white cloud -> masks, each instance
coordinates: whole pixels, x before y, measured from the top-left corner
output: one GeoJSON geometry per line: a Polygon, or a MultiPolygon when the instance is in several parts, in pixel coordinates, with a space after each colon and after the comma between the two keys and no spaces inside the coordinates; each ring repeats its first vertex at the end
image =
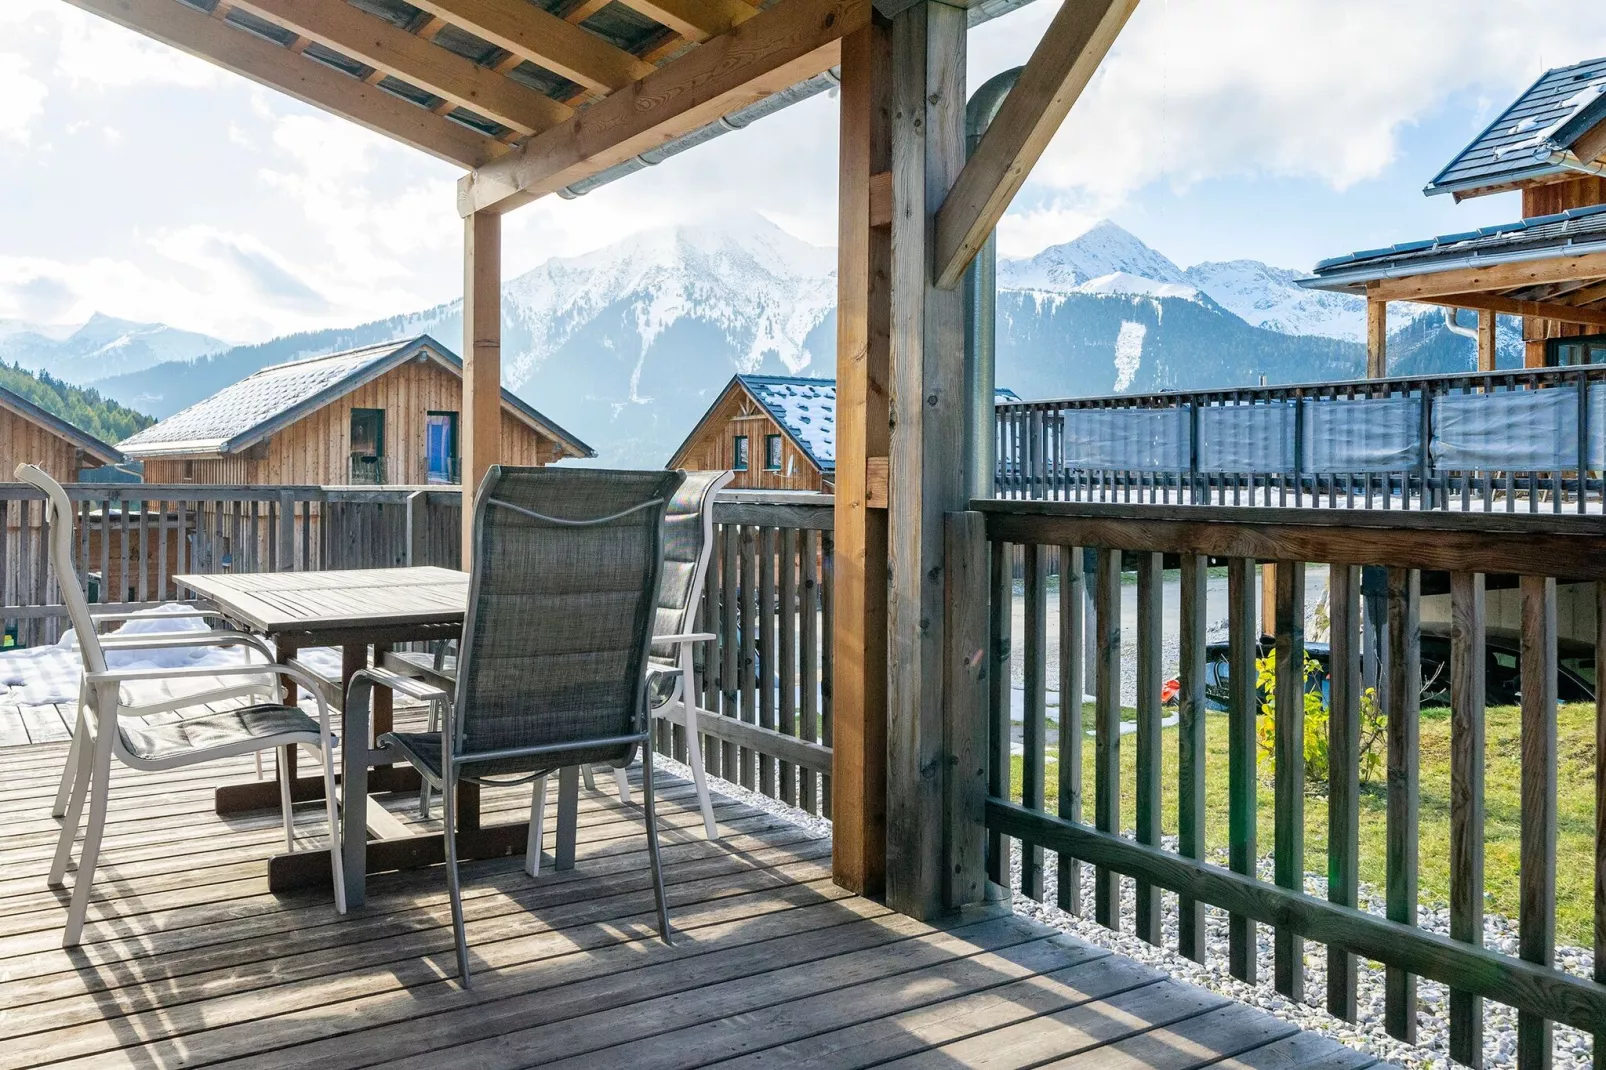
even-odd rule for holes
{"type": "Polygon", "coordinates": [[[7,102],[0,112],[0,140],[14,140],[27,145],[34,120],[41,114],[48,91],[46,85],[28,73],[28,63],[25,57],[14,53],[0,53],[0,100],[7,102]]]}
{"type": "Polygon", "coordinates": [[[163,84],[190,87],[210,86],[219,81],[222,73],[215,65],[151,40],[138,33],[113,24],[102,18],[55,4],[59,11],[54,13],[60,29],[57,69],[74,88],[118,89],[143,84],[163,84]]]}
{"type": "MultiPolygon", "coordinates": [[[[1318,0],[1147,0],[1139,8],[1035,170],[1027,189],[1070,225],[1115,211],[1137,189],[1162,179],[1180,188],[1211,178],[1313,177],[1340,191],[1381,174],[1396,156],[1401,132],[1457,98],[1501,108],[1543,68],[1598,55],[1606,46],[1606,5],[1569,3],[1562,18],[1554,0],[1357,0],[1341,4],[1318,0]]],[[[1045,2],[973,33],[970,68],[971,83],[1025,59],[1055,10],[1045,2]]],[[[1029,250],[1070,236],[1035,227],[1029,250]]],[[[1014,237],[1025,238],[1025,226],[1016,222],[1014,237]]]]}

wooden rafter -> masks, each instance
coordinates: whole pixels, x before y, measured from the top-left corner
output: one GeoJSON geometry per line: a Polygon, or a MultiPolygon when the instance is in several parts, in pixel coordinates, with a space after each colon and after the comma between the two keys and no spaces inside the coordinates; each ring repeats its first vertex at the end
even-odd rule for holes
{"type": "Polygon", "coordinates": [[[571,107],[348,4],[314,0],[232,0],[234,6],[420,88],[528,136],[556,125],[574,113],[571,107]]]}
{"type": "Polygon", "coordinates": [[[620,0],[624,5],[669,28],[688,40],[700,43],[728,32],[757,14],[756,9],[742,0],[620,0]]]}
{"type": "Polygon", "coordinates": [[[1594,282],[1587,286],[1570,293],[1564,303],[1571,305],[1588,305],[1597,301],[1606,300],[1606,282],[1594,282]]]}
{"type": "Polygon", "coordinates": [[[75,6],[387,136],[456,165],[472,169],[495,159],[507,149],[494,139],[417,106],[383,90],[212,17],[177,0],[67,0],[75,6]]]}
{"type": "Polygon", "coordinates": [[[531,139],[523,148],[463,178],[459,185],[459,212],[465,216],[481,211],[505,212],[688,132],[834,66],[839,61],[841,36],[869,23],[871,0],[783,0],[735,29],[692,50],[592,106],[566,122],[531,139]]]}
{"type": "Polygon", "coordinates": [[[531,62],[602,94],[620,89],[652,72],[652,65],[569,22],[523,0],[416,0],[415,6],[531,62]]]}
{"type": "Polygon", "coordinates": [[[937,217],[935,273],[940,288],[957,286],[967,266],[990,234],[1110,48],[1139,0],[1065,0],[972,156],[958,176],[937,217]]]}
{"type": "Polygon", "coordinates": [[[1580,159],[1586,161],[1592,161],[1606,155],[1606,120],[1603,120],[1590,130],[1586,132],[1574,142],[1573,150],[1580,159]]]}
{"type": "Polygon", "coordinates": [[[1498,313],[1553,320],[1561,322],[1592,326],[1606,327],[1606,310],[1583,308],[1568,305],[1522,300],[1491,293],[1473,293],[1469,292],[1416,298],[1424,303],[1456,308],[1482,309],[1498,313]]]}
{"type": "Polygon", "coordinates": [[[1585,254],[1423,273],[1402,278],[1381,280],[1367,284],[1367,296],[1390,300],[1428,300],[1446,295],[1497,292],[1584,278],[1606,278],[1606,253],[1585,254]]]}

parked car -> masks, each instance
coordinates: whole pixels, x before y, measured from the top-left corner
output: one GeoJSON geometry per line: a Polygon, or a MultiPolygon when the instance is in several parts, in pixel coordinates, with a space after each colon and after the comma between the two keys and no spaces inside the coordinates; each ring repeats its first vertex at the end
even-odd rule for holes
{"type": "MultiPolygon", "coordinates": [[[[1517,705],[1521,699],[1520,648],[1514,641],[1491,635],[1485,641],[1485,700],[1487,705],[1517,705]]],[[[1450,699],[1450,644],[1448,636],[1426,633],[1421,636],[1421,707],[1448,707],[1450,699]]],[[[1558,701],[1565,703],[1594,701],[1595,671],[1593,651],[1558,659],[1558,701]]],[[[1226,710],[1229,699],[1230,664],[1227,643],[1221,642],[1207,646],[1205,675],[1207,703],[1211,709],[1226,710]]],[[[1326,643],[1307,643],[1307,652],[1320,668],[1307,682],[1308,691],[1319,691],[1326,700],[1330,695],[1329,667],[1330,651],[1326,643]]],[[[1257,660],[1273,648],[1274,639],[1264,635],[1257,642],[1257,660]]]]}

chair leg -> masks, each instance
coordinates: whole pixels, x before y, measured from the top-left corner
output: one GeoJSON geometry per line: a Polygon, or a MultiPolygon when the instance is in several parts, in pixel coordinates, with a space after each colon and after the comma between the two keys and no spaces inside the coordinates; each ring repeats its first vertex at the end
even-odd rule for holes
{"type": "Polygon", "coordinates": [[[548,779],[546,775],[536,780],[533,787],[526,855],[525,870],[528,875],[534,877],[539,875],[544,841],[544,816],[547,793],[548,779]]]}
{"type": "Polygon", "coordinates": [[[107,726],[99,734],[95,742],[93,768],[88,773],[90,802],[88,824],[63,938],[63,948],[77,947],[80,942],[104,829],[109,791],[110,762],[112,746],[111,727],[107,726]]]}
{"type": "MultiPolygon", "coordinates": [[[[427,778],[421,778],[422,782],[420,790],[420,818],[429,819],[433,790],[432,785],[427,778]]],[[[430,700],[427,732],[433,734],[440,732],[441,706],[442,699],[430,700]]]]}
{"type": "Polygon", "coordinates": [[[86,729],[86,718],[83,704],[84,698],[80,696],[78,711],[66,762],[63,768],[50,816],[59,818],[65,815],[76,776],[83,739],[86,729]]]}
{"type": "Polygon", "coordinates": [[[294,852],[294,838],[292,790],[290,779],[290,756],[294,747],[287,746],[279,748],[276,759],[277,773],[280,789],[282,816],[287,852],[294,852]]]}
{"type": "Polygon", "coordinates": [[[593,792],[597,790],[592,768],[588,765],[581,767],[581,771],[583,783],[586,789],[593,792]]]}
{"type": "Polygon", "coordinates": [[[614,769],[614,775],[621,802],[627,806],[630,802],[630,791],[626,767],[621,766],[614,769]]]}
{"type": "Polygon", "coordinates": [[[58,839],[57,847],[48,876],[48,885],[59,888],[64,882],[66,869],[71,857],[71,851],[82,818],[85,799],[91,786],[92,769],[95,747],[87,732],[87,722],[81,712],[79,728],[74,740],[78,742],[69,780],[71,789],[58,839]]]}
{"type": "Polygon", "coordinates": [[[329,824],[331,861],[335,899],[338,913],[344,915],[347,911],[339,810],[336,795],[336,783],[333,762],[332,745],[326,737],[319,749],[323,772],[326,813],[329,824]]]}
{"type": "Polygon", "coordinates": [[[704,769],[701,737],[699,733],[696,708],[693,704],[682,700],[682,708],[684,712],[688,763],[693,775],[694,786],[704,821],[706,838],[711,841],[719,839],[704,769]]]}
{"type": "Polygon", "coordinates": [[[259,750],[253,753],[255,768],[256,779],[261,780],[264,776],[264,772],[262,760],[262,752],[259,750]]]}
{"type": "Polygon", "coordinates": [[[667,908],[662,873],[655,810],[652,768],[652,753],[649,746],[644,746],[642,750],[644,813],[650,860],[652,870],[661,940],[666,944],[672,944],[667,914],[667,908]]]}
{"type": "Polygon", "coordinates": [[[458,869],[456,834],[456,811],[455,772],[448,763],[443,780],[442,796],[445,847],[448,888],[453,923],[460,982],[465,989],[471,987],[471,983],[458,869]]]}

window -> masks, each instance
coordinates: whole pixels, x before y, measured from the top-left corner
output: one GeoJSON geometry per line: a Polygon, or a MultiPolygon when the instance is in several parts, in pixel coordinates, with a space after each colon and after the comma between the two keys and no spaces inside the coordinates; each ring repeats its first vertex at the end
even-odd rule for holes
{"type": "Polygon", "coordinates": [[[1606,363],[1606,335],[1553,339],[1546,343],[1546,365],[1553,367],[1575,366],[1598,363],[1606,363]]]}
{"type": "Polygon", "coordinates": [[[779,471],[782,466],[782,438],[779,434],[766,435],[765,442],[765,469],[771,471],[779,471]]]}
{"type": "Polygon", "coordinates": [[[748,437],[744,435],[738,435],[733,438],[732,468],[736,471],[747,471],[749,455],[748,450],[748,437]]]}
{"type": "Polygon", "coordinates": [[[353,408],[350,417],[350,482],[357,484],[382,484],[386,482],[384,469],[385,453],[384,430],[385,414],[383,409],[353,408]]]}
{"type": "Polygon", "coordinates": [[[458,442],[458,413],[450,411],[431,411],[426,413],[426,482],[433,484],[454,484],[460,482],[458,442]]]}

